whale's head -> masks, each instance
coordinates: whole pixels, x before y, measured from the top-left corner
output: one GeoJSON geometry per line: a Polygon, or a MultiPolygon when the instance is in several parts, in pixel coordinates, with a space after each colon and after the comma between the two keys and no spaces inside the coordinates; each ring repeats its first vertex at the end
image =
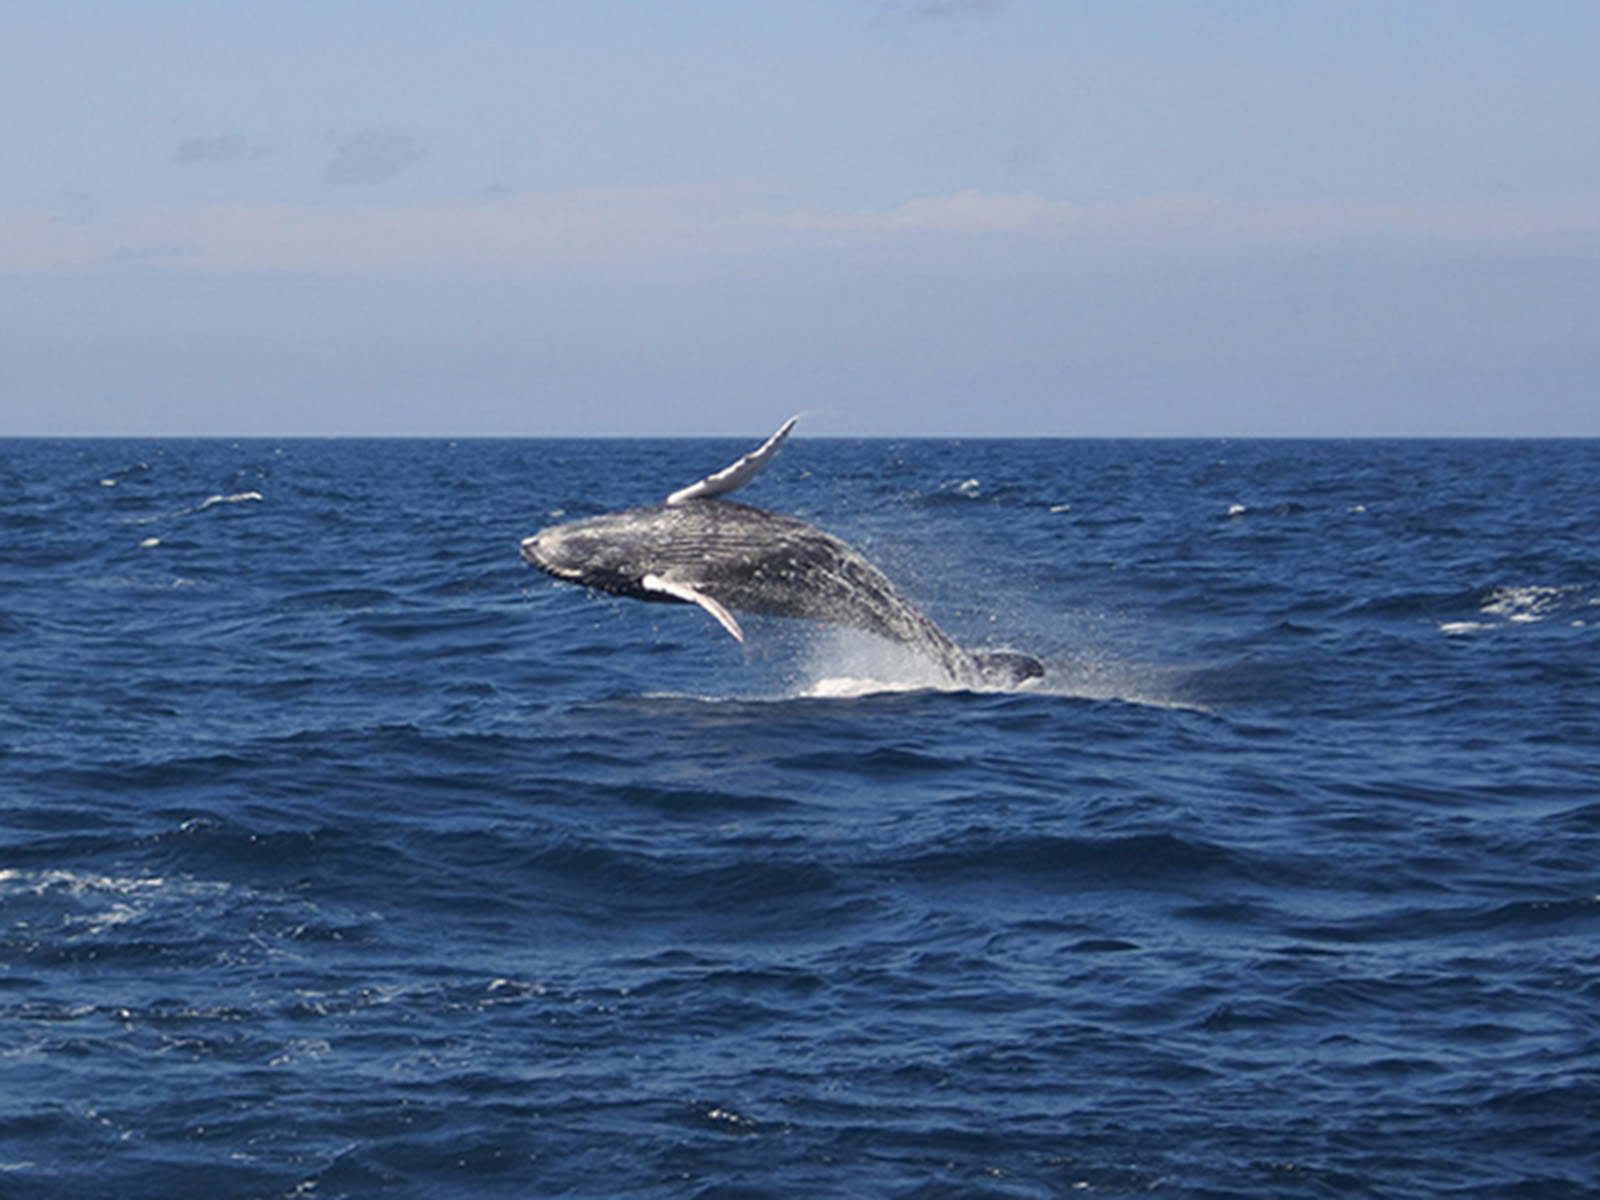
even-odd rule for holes
{"type": "Polygon", "coordinates": [[[553,577],[617,595],[638,596],[642,594],[641,578],[651,570],[651,550],[658,521],[657,510],[643,509],[612,513],[551,525],[522,540],[519,552],[526,563],[553,577]]]}

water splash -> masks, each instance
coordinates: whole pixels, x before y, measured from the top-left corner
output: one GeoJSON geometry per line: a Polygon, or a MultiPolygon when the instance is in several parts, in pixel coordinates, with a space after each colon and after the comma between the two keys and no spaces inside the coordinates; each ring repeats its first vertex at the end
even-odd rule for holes
{"type": "Polygon", "coordinates": [[[1184,693],[1186,681],[1192,673],[1184,668],[1135,662],[1104,651],[1081,648],[1070,654],[1043,655],[1047,675],[1012,686],[997,686],[975,689],[952,683],[936,666],[907,649],[851,630],[829,628],[817,630],[801,652],[791,695],[798,698],[851,699],[874,695],[920,691],[1019,694],[1099,701],[1112,701],[1154,707],[1202,710],[1206,707],[1184,693]]]}

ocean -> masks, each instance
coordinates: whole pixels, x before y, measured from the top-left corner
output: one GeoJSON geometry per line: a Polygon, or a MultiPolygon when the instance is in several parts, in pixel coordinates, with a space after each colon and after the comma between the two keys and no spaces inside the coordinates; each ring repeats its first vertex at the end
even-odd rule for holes
{"type": "Polygon", "coordinates": [[[1047,662],[1045,681],[1010,693],[937,689],[893,648],[806,622],[746,616],[741,646],[698,609],[592,595],[523,566],[518,541],[553,520],[653,502],[753,447],[764,431],[741,440],[0,440],[0,1197],[1125,1197],[1595,1197],[1600,1180],[1600,441],[835,440],[801,431],[738,499],[798,516],[859,547],[963,645],[1020,648],[1047,662]]]}

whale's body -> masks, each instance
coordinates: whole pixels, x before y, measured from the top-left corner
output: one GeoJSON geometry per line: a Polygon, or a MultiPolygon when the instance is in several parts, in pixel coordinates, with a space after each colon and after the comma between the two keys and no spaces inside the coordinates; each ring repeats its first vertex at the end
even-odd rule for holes
{"type": "Polygon", "coordinates": [[[744,637],[732,611],[822,621],[858,629],[902,645],[933,662],[951,682],[960,686],[1010,686],[1044,674],[1042,665],[1029,656],[1012,652],[970,652],[962,649],[903,596],[881,572],[846,543],[796,518],[719,498],[749,481],[769,460],[794,424],[792,418],[768,442],[730,467],[672,495],[663,503],[552,525],[523,540],[520,553],[526,562],[552,576],[611,594],[644,600],[696,604],[712,615],[736,638],[744,637]]]}

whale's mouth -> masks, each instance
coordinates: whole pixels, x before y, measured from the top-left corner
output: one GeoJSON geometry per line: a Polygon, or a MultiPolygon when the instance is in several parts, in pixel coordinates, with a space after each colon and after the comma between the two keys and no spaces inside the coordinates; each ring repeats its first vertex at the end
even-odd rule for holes
{"type": "Polygon", "coordinates": [[[548,570],[546,557],[543,550],[544,531],[522,539],[520,543],[520,555],[527,564],[541,570],[548,570]]]}

